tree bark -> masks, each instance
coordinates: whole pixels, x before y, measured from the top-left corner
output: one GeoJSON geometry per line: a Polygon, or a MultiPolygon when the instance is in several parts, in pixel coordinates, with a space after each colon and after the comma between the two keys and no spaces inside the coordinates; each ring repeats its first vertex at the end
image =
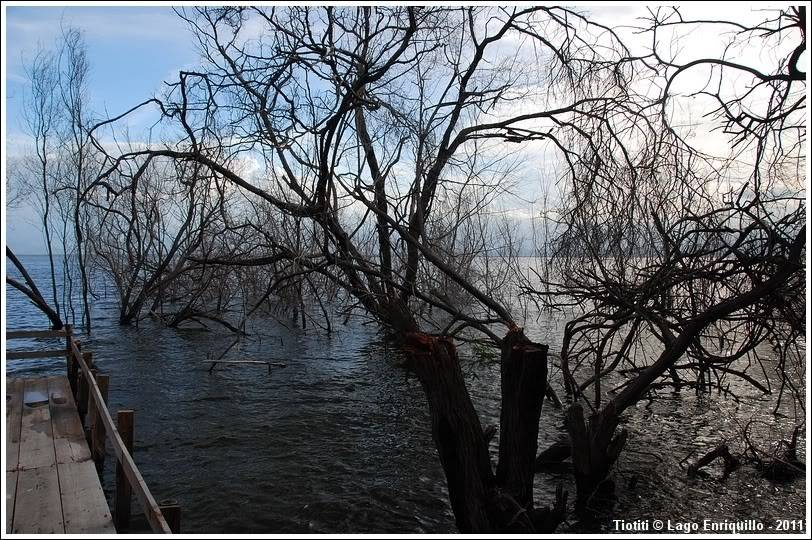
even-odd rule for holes
{"type": "Polygon", "coordinates": [[[573,404],[567,411],[566,424],[570,439],[573,466],[577,492],[576,508],[583,509],[599,488],[606,480],[612,467],[616,461],[626,442],[627,432],[621,429],[615,436],[618,419],[613,403],[609,402],[603,410],[590,416],[589,421],[585,421],[583,409],[580,403],[573,404]]]}
{"type": "Polygon", "coordinates": [[[478,416],[470,399],[458,361],[455,347],[450,338],[433,336],[421,333],[414,333],[407,336],[406,348],[410,354],[409,367],[415,372],[425,391],[430,410],[432,435],[446,476],[450,500],[459,531],[463,533],[481,533],[495,530],[495,525],[489,516],[488,507],[495,484],[486,441],[478,416]]]}
{"type": "Polygon", "coordinates": [[[566,513],[566,495],[559,487],[554,508],[533,509],[533,485],[540,413],[547,385],[546,346],[536,344],[527,339],[519,328],[513,328],[505,338],[502,347],[502,407],[499,446],[499,464],[494,475],[488,449],[489,436],[485,434],[468,393],[452,339],[415,332],[407,334],[404,347],[410,354],[408,365],[416,374],[425,391],[431,416],[432,435],[446,476],[450,500],[459,531],[463,533],[520,533],[553,532],[566,513]]]}
{"type": "Polygon", "coordinates": [[[501,367],[502,406],[500,419],[499,462],[496,473],[497,483],[515,498],[518,504],[529,511],[533,506],[533,484],[540,415],[547,386],[547,346],[531,343],[517,327],[509,331],[502,344],[501,367]]]}

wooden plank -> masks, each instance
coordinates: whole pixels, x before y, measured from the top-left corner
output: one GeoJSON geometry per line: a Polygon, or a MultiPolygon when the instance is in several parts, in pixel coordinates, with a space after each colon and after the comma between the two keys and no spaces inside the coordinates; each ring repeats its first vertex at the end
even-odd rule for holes
{"type": "Polygon", "coordinates": [[[24,380],[20,379],[8,379],[6,386],[6,401],[7,405],[6,416],[6,438],[7,442],[6,451],[6,471],[18,469],[19,448],[21,428],[22,406],[24,387],[24,380]]]}
{"type": "Polygon", "coordinates": [[[7,534],[12,532],[14,507],[16,498],[16,492],[18,472],[16,471],[10,471],[6,470],[6,482],[5,486],[6,494],[6,529],[7,534]]]}
{"type": "Polygon", "coordinates": [[[27,379],[25,386],[23,400],[18,468],[21,470],[47,466],[55,464],[55,454],[52,433],[50,411],[48,404],[48,379],[27,379]],[[43,406],[33,403],[43,395],[45,399],[43,406]]]}
{"type": "MultiPolygon", "coordinates": [[[[125,474],[129,480],[135,494],[153,531],[170,534],[171,530],[167,522],[161,513],[157,503],[152,495],[119,434],[107,408],[102,406],[100,418],[111,440],[113,448],[125,474]]],[[[81,375],[88,383],[88,391],[96,403],[104,403],[104,399],[99,388],[96,384],[89,367],[74,341],[71,345],[72,352],[80,367],[81,375]]]]}
{"type": "Polygon", "coordinates": [[[63,521],[58,476],[56,465],[51,465],[18,471],[17,487],[12,532],[16,534],[61,534],[65,532],[63,521]]]}
{"type": "Polygon", "coordinates": [[[73,329],[72,325],[66,325],[64,329],[65,333],[66,363],[67,374],[72,392],[75,394],[77,388],[76,383],[77,371],[78,367],[73,359],[73,355],[71,349],[71,344],[73,341],[73,329]]]}
{"type": "Polygon", "coordinates": [[[66,356],[66,352],[63,348],[62,350],[27,351],[7,351],[6,356],[7,360],[32,359],[40,358],[61,357],[66,356]]]}
{"type": "Polygon", "coordinates": [[[106,499],[100,484],[95,466],[92,461],[87,460],[83,462],[62,464],[58,466],[59,485],[65,532],[69,534],[98,534],[102,533],[115,534],[115,529],[106,499]]]}
{"type": "Polygon", "coordinates": [[[59,338],[67,336],[66,330],[48,330],[44,331],[34,330],[10,331],[6,331],[6,339],[9,340],[14,339],[37,338],[59,338]]]}
{"type": "Polygon", "coordinates": [[[56,460],[57,464],[82,462],[90,459],[90,452],[84,437],[84,431],[80,420],[78,416],[74,400],[67,377],[55,377],[49,380],[49,404],[56,460]]]}

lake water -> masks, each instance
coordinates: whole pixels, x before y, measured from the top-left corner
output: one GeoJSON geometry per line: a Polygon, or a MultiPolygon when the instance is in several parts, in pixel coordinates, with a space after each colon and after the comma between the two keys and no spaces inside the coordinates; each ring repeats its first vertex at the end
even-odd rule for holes
{"type": "MultiPolygon", "coordinates": [[[[182,532],[279,533],[377,532],[382,533],[446,533],[455,531],[443,474],[431,437],[426,401],[418,381],[397,365],[398,353],[387,347],[374,326],[351,320],[328,337],[316,329],[302,330],[267,319],[254,320],[250,336],[228,352],[228,359],[279,361],[288,366],[268,372],[264,365],[231,365],[208,373],[207,357],[220,355],[234,338],[215,326],[209,331],[168,329],[147,320],[138,328],[118,326],[116,296],[110,289],[93,302],[94,335],[81,338],[84,350],[93,351],[97,367],[110,375],[109,409],[135,408],[135,460],[157,500],[174,499],[182,506],[182,532]]],[[[747,465],[725,481],[687,477],[679,463],[692,452],[705,452],[726,439],[734,452],[740,449],[740,426],[754,418],[758,433],[767,438],[786,437],[794,422],[794,413],[783,419],[772,416],[775,396],[762,397],[753,388],[740,387],[740,404],[714,394],[664,393],[657,400],[641,402],[626,415],[630,439],[617,467],[617,500],[588,521],[572,516],[558,532],[612,532],[612,519],[667,519],[683,521],[756,519],[770,529],[776,519],[799,519],[805,515],[805,479],[783,484],[766,481],[747,465]]],[[[499,369],[495,362],[486,362],[463,349],[460,358],[483,425],[498,424],[499,369]]],[[[7,329],[45,329],[48,321],[17,292],[7,287],[7,329]]],[[[7,361],[6,374],[21,377],[64,374],[64,359],[7,361]]],[[[538,474],[535,481],[537,504],[548,504],[559,481],[575,496],[570,473],[563,471],[538,474]]],[[[562,412],[544,403],[539,445],[541,449],[564,436],[562,412]]],[[[551,352],[560,349],[560,334],[548,320],[528,321],[527,334],[550,345],[551,352]]],[[[21,257],[47,297],[47,258],[39,256],[21,257]]],[[[106,461],[104,483],[109,496],[113,486],[114,460],[111,454],[106,461]]],[[[35,343],[15,341],[13,346],[30,347],[35,343]]]]}

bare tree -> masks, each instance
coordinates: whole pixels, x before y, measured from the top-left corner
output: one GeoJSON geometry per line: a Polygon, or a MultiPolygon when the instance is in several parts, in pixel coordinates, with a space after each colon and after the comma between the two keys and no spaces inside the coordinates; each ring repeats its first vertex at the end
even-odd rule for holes
{"type": "Polygon", "coordinates": [[[616,430],[622,413],[651,391],[663,386],[726,391],[726,380],[734,376],[768,393],[771,381],[779,380],[781,397],[788,386],[799,397],[786,350],[802,347],[804,324],[806,224],[803,181],[805,129],[805,76],[796,65],[805,45],[805,10],[793,8],[754,26],[725,21],[686,21],[676,9],[652,11],[646,30],[653,40],[646,64],[656,71],[662,92],[652,103],[660,118],[649,143],[641,146],[633,167],[612,156],[584,148],[580,162],[581,174],[569,188],[547,267],[536,274],[543,286],[531,287],[533,294],[551,306],[577,306],[576,314],[566,325],[560,355],[567,390],[575,398],[567,417],[580,506],[586,503],[606,477],[625,443],[626,433],[616,430]],[[687,138],[684,120],[676,111],[681,96],[710,98],[707,113],[729,138],[730,155],[715,156],[687,138]],[[720,57],[681,59],[667,58],[660,50],[666,33],[697,29],[732,29],[731,40],[720,57]],[[766,73],[742,63],[740,45],[786,52],[766,73]],[[699,87],[676,94],[677,80],[692,70],[707,68],[699,87]],[[766,362],[758,347],[769,342],[779,351],[779,362],[766,362]],[[601,385],[613,380],[618,386],[609,392],[601,385]],[[591,409],[585,421],[584,407],[591,409]]]}
{"type": "Polygon", "coordinates": [[[56,189],[62,192],[63,232],[66,287],[72,310],[72,276],[74,269],[70,255],[75,255],[81,284],[82,324],[86,332],[91,332],[91,321],[89,300],[90,292],[87,264],[88,252],[83,232],[85,218],[82,211],[81,194],[96,172],[94,150],[88,138],[87,131],[92,118],[88,108],[88,77],[89,67],[84,39],[80,29],[69,27],[63,29],[58,60],[59,71],[58,78],[59,105],[62,112],[59,184],[56,189]],[[71,229],[72,237],[68,242],[68,224],[72,225],[71,229]],[[68,250],[70,244],[74,249],[68,250]]]}
{"type": "MultiPolygon", "coordinates": [[[[432,432],[448,482],[451,503],[461,532],[550,531],[563,519],[565,497],[559,492],[555,509],[534,509],[532,492],[540,413],[547,382],[547,347],[525,338],[487,272],[484,279],[464,263],[487,254],[482,241],[492,234],[480,216],[489,195],[505,179],[505,145],[539,143],[567,164],[570,176],[580,172],[573,147],[615,145],[616,138],[600,139],[591,134],[607,118],[633,119],[642,115],[629,85],[631,56],[611,29],[592,23],[580,13],[560,8],[298,8],[209,8],[180,13],[190,26],[207,65],[200,71],[183,71],[167,96],[136,106],[156,105],[179,132],[179,138],[156,147],[113,154],[96,185],[102,185],[119,170],[138,169],[141,162],[167,158],[227,181],[249,199],[266,204],[278,218],[295,226],[295,234],[266,235],[264,253],[258,258],[250,245],[224,259],[208,257],[205,264],[258,265],[285,261],[340,288],[353,307],[377,320],[411,354],[410,366],[425,388],[432,420],[432,432]],[[496,471],[492,469],[488,439],[468,394],[452,338],[465,330],[482,334],[501,349],[502,411],[496,471]],[[442,290],[452,284],[468,301],[452,301],[442,290]],[[442,312],[442,320],[422,314],[442,312]]],[[[99,133],[126,117],[126,113],[96,126],[99,133]]],[[[510,266],[512,248],[504,250],[502,260],[510,266]]]]}
{"type": "Polygon", "coordinates": [[[53,198],[53,188],[54,152],[58,143],[57,128],[59,111],[56,92],[58,77],[58,62],[50,51],[40,50],[35,55],[26,68],[30,90],[24,103],[24,116],[25,128],[33,143],[33,154],[24,159],[26,177],[23,181],[33,195],[39,210],[49,263],[50,273],[51,296],[55,312],[58,317],[61,311],[58,295],[52,236],[53,218],[51,207],[53,198]]]}
{"type": "Polygon", "coordinates": [[[54,330],[59,330],[63,328],[64,324],[59,315],[47,302],[37,286],[35,281],[31,276],[23,264],[10,248],[6,247],[6,255],[15,267],[23,279],[23,283],[7,274],[6,279],[6,283],[21,292],[41,311],[47,316],[54,330]]]}
{"type": "Polygon", "coordinates": [[[30,86],[24,105],[24,115],[26,130],[33,143],[29,153],[20,161],[25,165],[17,170],[21,185],[27,186],[26,192],[39,208],[50,268],[50,278],[54,311],[67,316],[74,313],[72,289],[73,276],[78,267],[82,286],[82,322],[86,331],[90,332],[89,285],[86,268],[87,248],[83,244],[83,219],[80,200],[81,191],[96,173],[92,166],[94,160],[93,148],[89,145],[86,132],[89,115],[87,108],[88,67],[84,42],[80,31],[74,28],[64,28],[53,49],[39,51],[27,66],[30,86]],[[60,242],[62,250],[61,283],[57,283],[57,270],[54,247],[55,240],[60,242]]]}

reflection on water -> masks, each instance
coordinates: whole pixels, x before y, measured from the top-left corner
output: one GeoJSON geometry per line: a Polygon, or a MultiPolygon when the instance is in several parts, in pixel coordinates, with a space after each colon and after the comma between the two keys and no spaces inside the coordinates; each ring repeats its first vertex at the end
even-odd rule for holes
{"type": "MultiPolygon", "coordinates": [[[[328,338],[315,330],[289,329],[272,321],[255,320],[251,337],[229,351],[227,359],[281,361],[288,366],[267,371],[266,365],[221,365],[210,375],[206,356],[219,356],[232,341],[226,333],[167,329],[145,320],[138,329],[118,326],[113,292],[93,303],[95,331],[82,348],[93,351],[98,368],[111,375],[110,409],[135,408],[135,460],[157,500],[176,499],[182,506],[184,532],[454,532],[454,521],[447,499],[443,474],[431,439],[427,407],[418,381],[397,366],[397,352],[387,349],[372,326],[349,322],[328,338]]],[[[639,404],[628,416],[629,443],[617,470],[618,500],[589,523],[572,518],[559,531],[611,531],[611,518],[760,519],[771,525],[773,519],[803,517],[805,510],[805,481],[774,485],[746,467],[725,481],[687,478],[679,464],[689,453],[703,451],[727,438],[735,451],[740,425],[752,417],[773,426],[772,402],[749,391],[740,404],[686,392],[639,404]]],[[[484,425],[498,424],[499,366],[472,361],[463,349],[464,370],[484,425]]],[[[8,328],[44,328],[48,322],[12,290],[7,297],[8,328]]],[[[19,377],[64,373],[64,360],[8,361],[5,372],[19,377]]],[[[571,476],[564,470],[537,475],[535,493],[540,504],[548,504],[559,481],[574,494],[571,476]]],[[[540,434],[541,449],[562,437],[562,414],[545,403],[540,434]]],[[[529,334],[550,341],[552,351],[559,347],[546,321],[528,327],[529,334]]],[[[35,279],[46,270],[44,257],[23,257],[35,279]]],[[[113,488],[114,460],[111,454],[106,461],[105,489],[113,488]]],[[[33,343],[13,342],[23,348],[33,343]]]]}

